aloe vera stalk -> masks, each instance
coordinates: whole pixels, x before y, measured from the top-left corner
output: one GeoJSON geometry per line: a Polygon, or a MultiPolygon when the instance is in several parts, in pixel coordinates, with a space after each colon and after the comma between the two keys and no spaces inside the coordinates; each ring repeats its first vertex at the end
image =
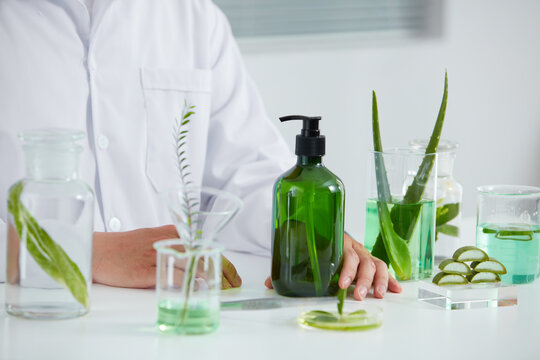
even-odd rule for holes
{"type": "Polygon", "coordinates": [[[406,241],[396,234],[393,228],[389,210],[387,203],[391,202],[391,194],[382,152],[383,151],[379,125],[377,101],[375,90],[373,91],[372,116],[374,150],[379,153],[375,153],[375,165],[377,184],[378,201],[377,205],[379,217],[379,222],[382,236],[379,235],[386,250],[384,257],[388,259],[399,278],[404,279],[410,278],[411,272],[411,266],[410,253],[406,241]]]}
{"type": "MultiPolygon", "coordinates": [[[[403,199],[403,203],[408,204],[418,203],[421,199],[426,184],[434,164],[434,157],[430,156],[425,156],[414,178],[412,183],[408,188],[406,193],[403,199]]],[[[445,77],[443,97],[437,119],[429,142],[426,148],[425,153],[426,155],[431,154],[436,154],[444,122],[447,104],[448,88],[448,79],[446,71],[445,73],[445,77]]]]}
{"type": "Polygon", "coordinates": [[[24,188],[24,182],[19,182],[10,190],[8,201],[8,210],[13,217],[17,233],[21,242],[26,243],[28,252],[44,272],[45,272],[54,280],[68,289],[72,295],[84,308],[88,309],[89,305],[89,299],[86,280],[80,271],[76,263],[71,260],[58,243],[56,243],[44,229],[40,227],[37,221],[21,202],[20,197],[24,188]]]}
{"type": "Polygon", "coordinates": [[[340,316],[343,315],[343,309],[344,301],[346,297],[347,293],[347,289],[346,288],[344,289],[339,289],[338,292],[337,296],[338,300],[338,306],[337,304],[338,313],[340,316]]]}
{"type": "MultiPolygon", "coordinates": [[[[448,87],[447,73],[445,73],[445,79],[443,96],[437,119],[429,142],[426,148],[424,157],[414,178],[412,183],[408,188],[402,201],[394,205],[390,213],[386,204],[391,202],[391,196],[384,166],[384,159],[375,154],[378,196],[378,209],[381,232],[377,238],[372,251],[373,255],[393,266],[397,276],[402,280],[410,279],[410,271],[403,271],[410,268],[410,255],[406,261],[405,256],[409,254],[407,243],[411,236],[421,210],[422,205],[418,204],[421,200],[428,179],[434,164],[434,157],[428,155],[436,153],[444,121],[447,103],[448,87]],[[399,205],[410,205],[405,207],[399,205]]],[[[375,151],[382,152],[378,119],[378,113],[375,93],[373,93],[373,134],[375,151]]]]}

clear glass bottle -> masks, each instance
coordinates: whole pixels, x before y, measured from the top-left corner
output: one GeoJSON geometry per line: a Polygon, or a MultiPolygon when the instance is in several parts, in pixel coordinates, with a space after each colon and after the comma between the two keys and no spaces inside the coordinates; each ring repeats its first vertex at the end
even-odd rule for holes
{"type": "MultiPolygon", "coordinates": [[[[436,239],[434,249],[436,264],[444,259],[452,257],[455,250],[464,245],[460,237],[460,232],[463,188],[461,184],[454,179],[453,172],[454,162],[458,146],[456,142],[441,139],[438,146],[438,166],[436,199],[436,239]]],[[[421,139],[411,140],[409,144],[413,149],[425,150],[429,140],[421,139]]]]}
{"type": "Polygon", "coordinates": [[[44,129],[25,132],[20,135],[25,155],[27,173],[25,178],[12,185],[8,195],[8,227],[6,295],[5,302],[6,311],[12,315],[28,318],[51,319],[81,316],[88,312],[91,281],[94,195],[89,186],[77,178],[79,158],[82,147],[76,144],[85,137],[83,132],[65,129],[44,129]]]}

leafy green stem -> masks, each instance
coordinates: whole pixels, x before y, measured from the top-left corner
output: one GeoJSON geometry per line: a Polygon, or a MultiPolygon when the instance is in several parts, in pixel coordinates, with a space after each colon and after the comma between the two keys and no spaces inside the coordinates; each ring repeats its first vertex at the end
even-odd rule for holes
{"type": "MultiPolygon", "coordinates": [[[[190,104],[185,99],[184,106],[181,118],[177,118],[175,126],[173,130],[176,147],[177,163],[181,184],[184,185],[182,195],[186,204],[184,210],[186,215],[188,230],[188,239],[186,239],[186,247],[185,251],[188,252],[196,247],[196,240],[201,237],[200,231],[198,231],[196,226],[194,208],[197,204],[193,200],[186,186],[192,183],[189,179],[190,174],[186,153],[186,148],[188,132],[187,126],[190,122],[192,117],[195,113],[195,106],[190,104]]],[[[196,265],[197,260],[195,255],[188,257],[188,268],[184,278],[183,288],[185,293],[185,299],[179,326],[184,324],[189,308],[189,304],[192,286],[195,275],[196,265]]]]}

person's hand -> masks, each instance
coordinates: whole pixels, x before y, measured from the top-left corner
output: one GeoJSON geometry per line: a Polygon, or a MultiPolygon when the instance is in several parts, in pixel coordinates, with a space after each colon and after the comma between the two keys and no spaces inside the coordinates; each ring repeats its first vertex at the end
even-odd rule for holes
{"type": "MultiPolygon", "coordinates": [[[[149,288],[155,286],[156,280],[156,252],[153,246],[154,242],[165,239],[178,238],[176,228],[172,225],[141,229],[125,232],[95,232],[93,244],[93,278],[94,282],[112,286],[135,288],[149,288]]],[[[222,288],[240,287],[242,282],[233,264],[222,256],[222,288]]]]}
{"type": "MultiPolygon", "coordinates": [[[[382,298],[387,291],[398,293],[402,291],[400,284],[389,274],[387,265],[381,260],[371,255],[365,247],[347,234],[344,235],[344,261],[338,284],[340,288],[347,288],[356,279],[356,286],[354,292],[354,298],[358,300],[362,300],[366,297],[369,290],[373,284],[375,298],[382,298]]],[[[267,277],[265,284],[268,288],[272,288],[271,280],[267,277]]]]}

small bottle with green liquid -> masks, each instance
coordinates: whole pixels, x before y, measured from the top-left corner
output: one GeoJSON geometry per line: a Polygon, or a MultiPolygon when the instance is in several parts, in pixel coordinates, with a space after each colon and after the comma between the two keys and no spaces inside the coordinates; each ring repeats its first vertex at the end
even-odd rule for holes
{"type": "Polygon", "coordinates": [[[344,225],[344,205],[345,197],[344,186],[341,180],[323,165],[322,158],[325,153],[325,137],[320,135],[319,124],[321,117],[310,117],[298,115],[280,117],[280,121],[303,120],[303,127],[300,134],[296,136],[296,146],[297,164],[277,179],[274,188],[272,246],[272,263],[271,278],[274,289],[281,295],[294,297],[325,296],[335,295],[339,289],[338,282],[342,264],[344,225]]]}

